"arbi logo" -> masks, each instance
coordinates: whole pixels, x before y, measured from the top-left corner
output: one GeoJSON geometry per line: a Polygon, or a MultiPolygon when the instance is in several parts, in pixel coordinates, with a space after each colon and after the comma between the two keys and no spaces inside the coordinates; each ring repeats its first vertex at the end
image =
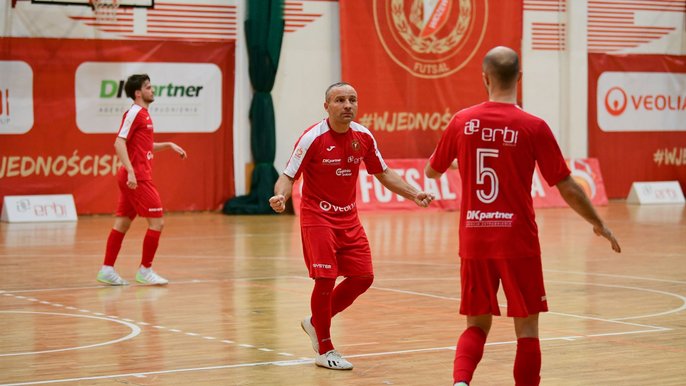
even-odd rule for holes
{"type": "Polygon", "coordinates": [[[604,104],[607,112],[613,116],[617,116],[622,114],[626,109],[628,101],[627,95],[625,91],[620,87],[615,86],[608,90],[605,96],[604,104]]]}
{"type": "MultiPolygon", "coordinates": [[[[180,85],[169,82],[168,84],[158,85],[152,84],[155,97],[187,97],[196,98],[200,96],[200,92],[205,87],[201,85],[189,85],[191,86],[180,85]]],[[[100,98],[126,98],[126,94],[124,88],[125,80],[119,80],[103,79],[100,84],[100,90],[99,94],[100,98]]]]}
{"type": "Polygon", "coordinates": [[[488,23],[488,0],[374,0],[373,10],[376,31],[385,50],[395,63],[416,77],[425,78],[441,78],[454,73],[466,65],[472,58],[481,45],[488,23]]]}

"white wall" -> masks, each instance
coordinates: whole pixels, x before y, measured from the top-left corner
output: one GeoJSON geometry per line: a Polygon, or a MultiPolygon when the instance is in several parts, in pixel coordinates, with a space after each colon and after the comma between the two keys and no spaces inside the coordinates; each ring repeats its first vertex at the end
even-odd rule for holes
{"type": "MultiPolygon", "coordinates": [[[[287,3],[286,16],[287,26],[283,41],[280,60],[272,96],[275,108],[276,122],[276,142],[277,148],[274,166],[279,173],[283,170],[295,143],[304,130],[326,116],[323,106],[325,89],[331,84],[340,80],[341,72],[338,2],[304,1],[302,9],[289,9],[287,3]]],[[[246,193],[246,180],[245,169],[247,164],[252,162],[250,151],[250,129],[248,115],[252,90],[249,82],[244,37],[239,35],[237,43],[234,135],[236,192],[238,196],[246,193]]]]}

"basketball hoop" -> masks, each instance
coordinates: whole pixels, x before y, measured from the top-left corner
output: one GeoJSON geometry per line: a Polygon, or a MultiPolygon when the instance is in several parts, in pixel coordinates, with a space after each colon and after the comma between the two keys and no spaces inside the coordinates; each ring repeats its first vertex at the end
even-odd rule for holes
{"type": "Polygon", "coordinates": [[[119,0],[90,0],[91,5],[93,8],[96,21],[101,22],[112,22],[117,20],[117,11],[119,7],[119,0]]]}

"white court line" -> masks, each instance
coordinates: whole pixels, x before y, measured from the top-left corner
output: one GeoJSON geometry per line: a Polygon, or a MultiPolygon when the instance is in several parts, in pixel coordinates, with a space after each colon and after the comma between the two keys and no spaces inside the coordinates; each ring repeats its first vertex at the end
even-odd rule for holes
{"type": "MultiPolygon", "coordinates": [[[[170,281],[170,284],[199,284],[224,282],[245,281],[259,281],[268,280],[289,279],[298,278],[312,280],[308,277],[286,276],[271,276],[248,278],[213,279],[193,279],[174,281],[170,281]]],[[[101,289],[112,288],[112,286],[106,285],[94,285],[93,286],[67,287],[34,289],[18,290],[0,290],[0,292],[5,296],[14,296],[21,299],[25,299],[27,297],[11,294],[24,293],[40,292],[63,291],[83,290],[92,289],[101,289]]],[[[149,285],[135,284],[118,287],[116,288],[139,287],[150,287],[149,285]]]]}
{"type": "MultiPolygon", "coordinates": [[[[22,383],[6,384],[0,386],[23,385],[69,382],[83,380],[106,379],[121,377],[143,377],[147,375],[175,373],[191,371],[197,371],[269,365],[285,366],[312,363],[312,359],[305,358],[299,360],[268,362],[260,362],[232,365],[214,366],[198,368],[168,370],[92,377],[74,378],[59,380],[38,381],[22,383]]],[[[571,336],[547,338],[540,339],[548,341],[555,340],[571,341],[586,337],[593,337],[614,336],[671,330],[667,328],[619,321],[619,319],[614,320],[551,312],[555,314],[582,319],[587,319],[627,325],[652,329],[646,330],[593,334],[582,336],[571,336]]],[[[445,350],[454,350],[453,346],[422,349],[352,355],[346,356],[351,358],[358,357],[390,355],[417,352],[445,350]]],[[[459,298],[436,295],[426,293],[393,289],[373,286],[372,288],[388,291],[452,301],[459,300],[459,298]]],[[[647,289],[643,288],[589,283],[561,282],[571,284],[592,285],[640,290],[678,297],[684,301],[685,298],[679,295],[667,292],[647,289]]],[[[291,278],[305,280],[312,280],[306,277],[296,276],[273,277],[272,279],[291,278]]],[[[512,342],[491,342],[486,345],[515,344],[512,342]]],[[[671,310],[660,314],[679,312],[684,306],[677,309],[671,310]]],[[[234,280],[255,280],[250,278],[234,280]]],[[[253,345],[240,344],[245,347],[253,345]]],[[[279,353],[280,356],[286,353],[279,353]]],[[[139,324],[147,324],[143,322],[139,324]]]]}
{"type": "Polygon", "coordinates": [[[412,291],[395,289],[382,287],[372,286],[371,288],[378,290],[392,292],[414,295],[433,298],[444,300],[456,301],[460,301],[460,298],[444,296],[412,291]]]}
{"type": "Polygon", "coordinates": [[[611,319],[612,321],[616,321],[633,319],[646,318],[671,314],[680,312],[686,309],[686,297],[680,295],[675,293],[646,288],[618,285],[593,283],[581,282],[559,281],[551,281],[551,282],[568,284],[587,285],[603,287],[627,289],[641,291],[650,292],[675,297],[681,300],[682,304],[680,307],[659,313],[652,314],[618,318],[611,319]]]}
{"type": "MultiPolygon", "coordinates": [[[[177,373],[207,371],[216,370],[263,366],[294,366],[311,364],[315,361],[310,358],[304,358],[302,359],[246,363],[229,365],[221,365],[201,367],[175,369],[155,371],[106,375],[85,377],[58,379],[2,384],[0,386],[18,386],[75,382],[106,379],[135,377],[138,378],[154,375],[173,374],[177,373]]],[[[359,358],[400,355],[426,352],[447,351],[455,351],[455,346],[446,346],[444,347],[439,347],[403,350],[371,353],[352,355],[346,355],[346,358],[359,358]]],[[[586,336],[571,336],[544,338],[539,339],[542,341],[558,341],[556,340],[568,341],[586,337],[592,337],[596,335],[588,335],[586,336]]],[[[485,344],[488,346],[505,345],[516,344],[516,341],[504,341],[502,342],[489,342],[485,344]]],[[[279,355],[287,355],[287,353],[279,353],[279,355]]]]}
{"type": "MultiPolygon", "coordinates": [[[[103,320],[108,318],[114,320],[122,319],[130,322],[121,322],[127,325],[136,323],[140,325],[149,326],[159,331],[162,330],[168,330],[181,333],[182,331],[178,329],[170,329],[165,326],[159,325],[149,325],[151,324],[143,321],[136,322],[130,319],[120,318],[117,316],[111,315],[106,318],[99,318],[103,320]]],[[[218,339],[211,336],[201,336],[201,334],[193,332],[184,332],[184,334],[193,337],[201,337],[209,341],[218,339]]],[[[11,294],[9,295],[26,300],[38,301],[38,299],[28,298],[27,297],[11,294]]],[[[242,344],[238,347],[248,348],[252,349],[253,348],[257,349],[256,345],[242,344]]],[[[79,312],[86,313],[103,315],[104,314],[89,311],[84,309],[78,309],[79,312]]],[[[258,350],[268,352],[275,350],[265,348],[264,348],[258,350]]],[[[233,341],[227,340],[222,340],[223,343],[233,343],[233,341]]],[[[43,302],[49,306],[53,303],[43,302]]],[[[76,310],[78,308],[70,307],[66,307],[76,310]]],[[[140,334],[140,328],[136,327],[140,334]]],[[[10,355],[20,355],[18,354],[7,354],[10,355]]]]}
{"type": "Polygon", "coordinates": [[[568,271],[549,269],[544,269],[544,272],[550,272],[572,274],[590,276],[610,277],[614,278],[627,279],[631,279],[647,281],[663,282],[667,283],[678,284],[686,284],[686,281],[670,280],[645,277],[626,275],[613,274],[599,273],[594,273],[575,271],[568,271]]]}
{"type": "Polygon", "coordinates": [[[59,349],[29,352],[0,354],[0,357],[14,356],[38,354],[58,352],[69,351],[90,348],[114,344],[131,339],[140,334],[141,331],[139,327],[131,323],[125,322],[118,320],[108,318],[77,314],[52,313],[48,312],[22,311],[17,311],[9,310],[7,311],[0,311],[0,313],[13,314],[30,314],[53,315],[96,319],[109,321],[122,324],[128,327],[132,330],[129,334],[121,338],[105,342],[94,344],[74,347],[59,349]]]}

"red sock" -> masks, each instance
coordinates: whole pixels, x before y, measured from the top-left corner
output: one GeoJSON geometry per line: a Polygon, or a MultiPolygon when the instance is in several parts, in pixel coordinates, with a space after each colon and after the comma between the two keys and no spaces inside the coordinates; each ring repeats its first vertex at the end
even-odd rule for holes
{"type": "Polygon", "coordinates": [[[159,244],[159,239],[162,232],[151,229],[148,229],[144,238],[143,245],[141,265],[146,268],[150,268],[159,244]]]}
{"type": "Polygon", "coordinates": [[[513,372],[516,386],[538,386],[540,382],[541,355],[539,338],[520,338],[517,342],[517,348],[513,372]]]}
{"type": "Polygon", "coordinates": [[[114,266],[115,263],[122,245],[125,234],[112,228],[107,239],[105,256],[103,264],[107,266],[114,266]]]}
{"type": "Polygon", "coordinates": [[[453,377],[455,383],[462,381],[469,383],[477,366],[483,355],[484,347],[487,337],[484,331],[479,327],[473,326],[468,328],[463,332],[458,341],[455,355],[453,377]]]}
{"type": "Polygon", "coordinates": [[[367,277],[349,277],[344,280],[335,287],[332,294],[331,307],[331,317],[333,318],[337,314],[344,310],[352,304],[356,298],[365,292],[371,285],[373,281],[373,276],[367,277]]]}
{"type": "Polygon", "coordinates": [[[311,307],[312,317],[311,321],[315,329],[319,343],[319,353],[323,354],[333,349],[333,345],[331,341],[330,333],[331,319],[331,303],[332,293],[335,283],[335,279],[321,278],[316,278],[314,287],[311,298],[311,307]]]}

